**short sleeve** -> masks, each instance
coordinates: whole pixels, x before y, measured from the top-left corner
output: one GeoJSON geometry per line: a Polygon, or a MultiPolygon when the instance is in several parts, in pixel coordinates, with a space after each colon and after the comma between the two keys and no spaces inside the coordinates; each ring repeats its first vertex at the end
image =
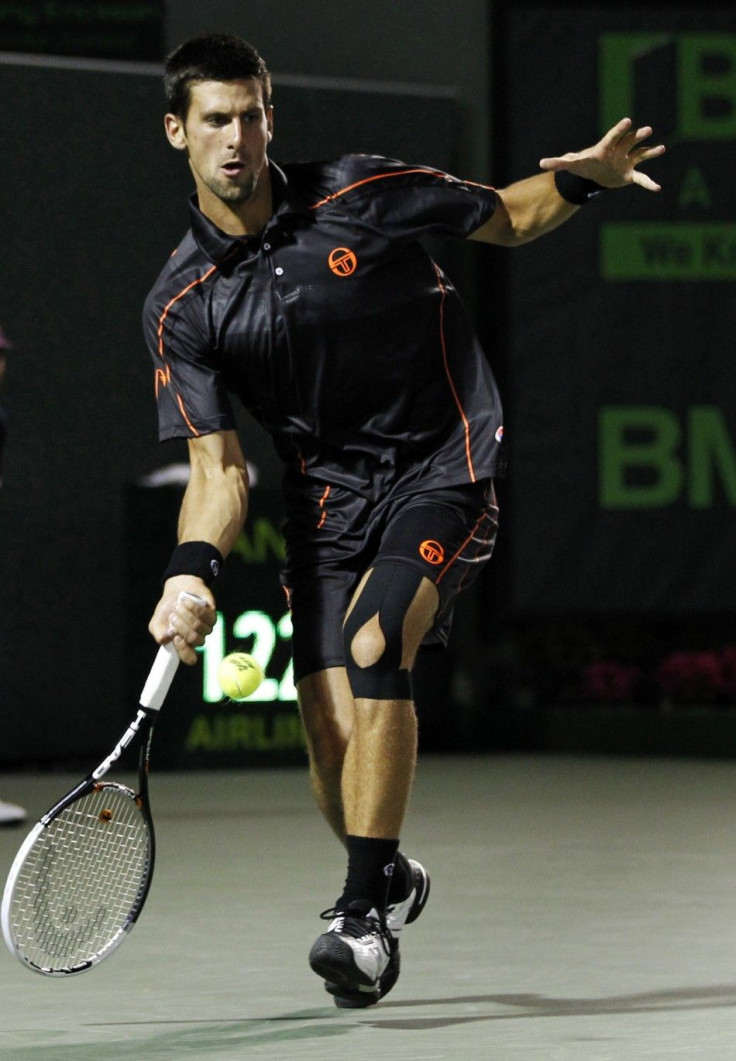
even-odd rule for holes
{"type": "Polygon", "coordinates": [[[206,326],[207,276],[206,272],[192,280],[187,277],[155,287],[146,300],[143,316],[143,325],[146,344],[154,364],[154,379],[159,425],[159,439],[192,438],[222,430],[233,429],[236,425],[231,406],[206,326]]]}
{"type": "Polygon", "coordinates": [[[466,238],[483,225],[493,214],[496,204],[496,192],[492,187],[458,179],[442,171],[373,155],[349,155],[340,161],[335,189],[315,205],[314,209],[358,210],[362,219],[392,238],[415,239],[422,235],[445,235],[466,238]]]}

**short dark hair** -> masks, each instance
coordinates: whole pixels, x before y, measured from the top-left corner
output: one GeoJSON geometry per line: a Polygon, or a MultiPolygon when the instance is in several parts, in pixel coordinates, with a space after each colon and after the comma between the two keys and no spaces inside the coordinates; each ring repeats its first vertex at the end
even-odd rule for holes
{"type": "Polygon", "coordinates": [[[191,38],[176,48],[166,59],[164,79],[164,86],[168,111],[185,121],[189,109],[191,85],[203,81],[232,81],[253,78],[261,84],[264,106],[271,106],[271,81],[270,74],[263,59],[252,45],[238,37],[224,33],[212,33],[191,38]]]}

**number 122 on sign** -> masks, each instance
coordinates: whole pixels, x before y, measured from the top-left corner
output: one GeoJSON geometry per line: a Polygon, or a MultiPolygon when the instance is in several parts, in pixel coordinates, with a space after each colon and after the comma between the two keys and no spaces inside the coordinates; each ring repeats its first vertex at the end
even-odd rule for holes
{"type": "MultiPolygon", "coordinates": [[[[265,611],[249,610],[240,614],[233,623],[232,632],[235,639],[247,642],[249,647],[240,646],[256,659],[266,676],[256,691],[243,702],[257,702],[296,701],[296,691],[293,678],[293,665],[290,657],[280,678],[269,676],[269,667],[274,663],[274,657],[284,655],[279,650],[284,642],[290,642],[292,635],[291,615],[287,612],[276,623],[265,611]]],[[[222,702],[223,696],[217,677],[218,666],[230,650],[226,644],[226,620],[222,613],[218,612],[216,624],[200,652],[203,658],[203,700],[208,703],[222,702]]]]}

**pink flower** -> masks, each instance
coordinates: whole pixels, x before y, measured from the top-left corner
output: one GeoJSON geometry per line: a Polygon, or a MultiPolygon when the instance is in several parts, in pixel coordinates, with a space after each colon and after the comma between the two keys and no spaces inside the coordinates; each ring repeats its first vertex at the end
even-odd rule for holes
{"type": "Polygon", "coordinates": [[[615,661],[597,661],[588,665],[582,673],[581,692],[584,698],[605,702],[633,700],[636,686],[641,677],[641,671],[637,666],[622,664],[615,661]]]}
{"type": "Polygon", "coordinates": [[[722,659],[717,653],[709,651],[696,651],[674,653],[665,659],[656,672],[656,679],[661,688],[674,699],[684,702],[709,702],[715,700],[723,688],[724,666],[722,659]]]}

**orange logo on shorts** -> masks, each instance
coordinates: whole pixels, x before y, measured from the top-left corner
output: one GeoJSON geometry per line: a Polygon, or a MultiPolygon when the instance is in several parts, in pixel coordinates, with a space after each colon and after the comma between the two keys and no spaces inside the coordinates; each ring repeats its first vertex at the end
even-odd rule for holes
{"type": "Polygon", "coordinates": [[[438,565],[443,563],[445,557],[443,545],[433,540],[425,540],[420,544],[419,549],[420,556],[426,561],[433,565],[438,565]]]}
{"type": "Polygon", "coordinates": [[[354,252],[348,248],[343,247],[339,247],[332,250],[328,258],[328,264],[331,271],[337,276],[346,277],[352,275],[357,266],[357,258],[354,252]]]}

